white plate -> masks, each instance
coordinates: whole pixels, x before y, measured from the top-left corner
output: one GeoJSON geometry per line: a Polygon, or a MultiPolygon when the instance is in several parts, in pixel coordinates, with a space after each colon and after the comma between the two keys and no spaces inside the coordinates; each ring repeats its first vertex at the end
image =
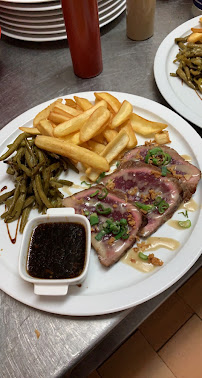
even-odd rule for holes
{"type": "Polygon", "coordinates": [[[0,23],[2,26],[2,22],[6,28],[8,26],[13,26],[19,28],[30,29],[34,29],[37,27],[38,30],[41,29],[54,28],[52,29],[59,27],[64,27],[64,22],[62,18],[62,21],[56,21],[52,22],[52,21],[47,24],[48,23],[30,23],[11,21],[6,19],[2,19],[0,16],[0,23]]]}
{"type": "MultiPolygon", "coordinates": [[[[65,315],[75,315],[81,316],[105,314],[129,308],[144,302],[157,295],[172,285],[190,269],[200,255],[202,243],[201,225],[202,219],[201,205],[197,211],[189,214],[192,224],[191,229],[177,230],[165,224],[154,234],[158,236],[165,236],[179,240],[181,246],[179,250],[174,252],[162,249],[154,253],[164,261],[164,265],[149,274],[142,273],[125,264],[120,261],[110,268],[106,269],[98,262],[96,253],[92,250],[88,277],[81,287],[71,288],[67,297],[63,298],[41,298],[33,294],[33,285],[23,282],[18,273],[18,255],[21,238],[18,234],[16,245],[11,244],[6,231],[6,226],[1,219],[0,224],[0,286],[3,291],[17,300],[30,306],[45,311],[65,315]]],[[[122,102],[125,98],[132,103],[136,112],[142,116],[149,119],[167,123],[172,142],[170,146],[174,148],[181,154],[191,155],[193,164],[199,166],[199,161],[202,162],[202,143],[200,137],[188,123],[175,113],[162,105],[147,99],[129,94],[111,92],[122,102]]],[[[6,150],[6,146],[12,142],[19,133],[18,129],[19,125],[32,126],[33,117],[54,100],[51,100],[27,111],[12,121],[0,131],[1,154],[6,150]]],[[[6,185],[9,191],[14,186],[6,172],[6,165],[0,162],[0,188],[6,185]]],[[[198,204],[202,204],[202,183],[200,182],[193,198],[198,204]]],[[[75,95],[88,98],[91,102],[95,100],[92,92],[83,92],[75,95]]],[[[73,172],[69,172],[69,179],[80,185],[80,177],[73,172]]],[[[172,218],[176,219],[182,219],[177,211],[172,218]]],[[[15,226],[11,223],[10,228],[13,236],[15,226]]],[[[145,140],[138,137],[139,145],[145,140]]],[[[5,207],[1,206],[0,211],[4,212],[5,207]]],[[[64,97],[73,98],[73,94],[64,97]]]]}
{"type": "Polygon", "coordinates": [[[28,29],[23,27],[6,25],[4,22],[1,22],[1,27],[4,31],[6,28],[6,30],[11,32],[14,33],[20,33],[18,32],[25,34],[32,35],[34,34],[37,38],[37,35],[41,35],[46,36],[59,33],[59,34],[62,33],[66,35],[66,31],[65,26],[59,27],[51,28],[47,27],[44,29],[38,29],[38,27],[36,28],[32,27],[32,29],[28,29]]]}
{"type": "Polygon", "coordinates": [[[185,84],[182,85],[182,82],[179,78],[171,77],[169,73],[176,72],[178,65],[173,63],[174,60],[179,49],[174,40],[178,37],[183,37],[190,34],[191,30],[191,27],[199,27],[199,17],[196,17],[184,23],[171,32],[162,42],[157,51],[154,62],[154,74],[157,85],[161,93],[166,100],[178,113],[196,125],[202,128],[202,93],[198,96],[196,92],[185,84]]]}
{"type": "MultiPolygon", "coordinates": [[[[38,27],[44,19],[43,17],[31,19],[26,19],[28,22],[28,24],[23,24],[23,19],[21,20],[22,24],[16,24],[16,19],[11,18],[6,16],[5,19],[1,14],[1,19],[5,26],[2,25],[2,34],[15,39],[27,41],[38,42],[45,42],[63,40],[67,39],[66,32],[61,32],[57,33],[57,24],[63,21],[63,17],[53,16],[46,19],[46,27],[39,26],[39,33],[34,33],[29,25],[32,25],[34,30],[35,28],[34,23],[38,27]],[[52,24],[51,27],[54,31],[54,33],[51,32],[48,36],[44,30],[48,28],[50,23],[52,24]],[[53,22],[53,17],[57,20],[54,29],[53,22]],[[12,27],[7,23],[11,21],[15,23],[12,27]],[[17,27],[24,28],[23,32],[17,27]],[[26,29],[30,29],[29,33],[26,29]],[[32,21],[34,24],[29,23],[32,21]]],[[[125,11],[126,6],[124,1],[122,6],[117,8],[119,9],[114,12],[110,12],[109,16],[100,18],[100,28],[106,25],[116,19],[121,13],[125,11]]]]}
{"type": "Polygon", "coordinates": [[[14,10],[31,11],[29,12],[36,11],[40,11],[56,9],[62,8],[61,7],[60,1],[54,1],[54,4],[53,2],[39,3],[35,4],[31,2],[32,3],[10,3],[2,1],[0,1],[0,5],[2,8],[14,10]]]}

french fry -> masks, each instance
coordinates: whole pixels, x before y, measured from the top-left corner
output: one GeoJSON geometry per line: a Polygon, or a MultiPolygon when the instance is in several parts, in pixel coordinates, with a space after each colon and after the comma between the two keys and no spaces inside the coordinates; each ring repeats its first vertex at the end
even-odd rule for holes
{"type": "Polygon", "coordinates": [[[37,126],[42,119],[48,118],[48,117],[50,113],[53,109],[55,107],[56,103],[61,103],[62,101],[62,99],[58,99],[55,101],[46,108],[44,109],[36,115],[33,121],[33,126],[36,127],[37,127],[37,126]]]}
{"type": "Polygon", "coordinates": [[[95,105],[91,108],[87,110],[75,117],[71,119],[56,126],[56,128],[54,128],[54,136],[57,137],[62,137],[77,131],[80,130],[82,126],[87,120],[94,111],[101,106],[103,106],[107,108],[107,104],[105,101],[101,101],[95,105]]]}
{"type": "Polygon", "coordinates": [[[85,142],[89,140],[103,131],[103,128],[107,127],[106,126],[106,124],[110,117],[110,112],[107,108],[103,107],[100,107],[95,110],[83,125],[80,130],[80,139],[82,143],[85,142]]]}
{"type": "Polygon", "coordinates": [[[122,127],[121,125],[121,130],[125,130],[127,132],[129,139],[127,146],[130,149],[134,148],[137,144],[137,139],[134,131],[131,125],[131,123],[129,119],[128,121],[126,121],[123,125],[122,127]]]}
{"type": "Polygon", "coordinates": [[[53,112],[50,112],[49,116],[48,117],[49,120],[53,122],[57,125],[58,124],[66,121],[72,118],[72,116],[65,116],[61,114],[53,112]]]}
{"type": "Polygon", "coordinates": [[[113,118],[110,126],[112,129],[116,128],[126,121],[130,116],[131,113],[132,115],[133,107],[127,100],[124,100],[118,112],[113,118]]]}
{"type": "Polygon", "coordinates": [[[108,143],[112,141],[118,134],[118,131],[114,130],[111,129],[107,127],[104,131],[103,134],[106,139],[108,143]]]}
{"type": "Polygon", "coordinates": [[[39,135],[41,136],[36,136],[35,142],[36,146],[43,149],[60,155],[65,156],[71,159],[76,160],[84,164],[86,164],[99,171],[109,171],[109,164],[107,160],[103,157],[95,153],[84,148],[53,137],[39,135]]]}
{"type": "Polygon", "coordinates": [[[99,154],[104,150],[105,146],[106,145],[97,142],[93,140],[89,140],[87,143],[89,149],[99,154]]]}
{"type": "Polygon", "coordinates": [[[191,28],[192,32],[195,33],[202,33],[202,28],[191,28]]]}
{"type": "Polygon", "coordinates": [[[56,103],[55,107],[54,108],[54,112],[64,115],[68,116],[69,117],[73,117],[77,116],[82,113],[82,110],[79,110],[74,108],[70,106],[68,106],[62,103],[56,103]]]}
{"type": "Polygon", "coordinates": [[[32,135],[39,135],[40,133],[40,132],[37,127],[19,127],[20,130],[24,132],[28,133],[32,135]]]}
{"type": "MultiPolygon", "coordinates": [[[[109,163],[110,163],[115,159],[116,159],[121,152],[125,149],[128,143],[129,139],[127,133],[123,130],[122,130],[118,133],[117,137],[110,142],[101,153],[100,156],[104,157],[108,162],[109,163]]],[[[88,168],[85,173],[88,178],[92,181],[94,182],[98,178],[99,174],[96,169],[88,168]]]]}
{"type": "Polygon", "coordinates": [[[76,109],[77,107],[77,105],[75,101],[71,99],[65,99],[65,103],[66,105],[76,109]]]}
{"type": "Polygon", "coordinates": [[[74,98],[76,102],[80,107],[83,111],[90,109],[93,105],[88,99],[82,98],[75,96],[74,97],[74,98]]]}
{"type": "Polygon", "coordinates": [[[65,141],[69,143],[73,143],[73,144],[77,145],[81,144],[80,137],[80,132],[78,131],[76,132],[60,138],[58,138],[65,141]]]}
{"type": "Polygon", "coordinates": [[[37,126],[38,129],[42,135],[51,136],[53,136],[53,128],[52,124],[49,120],[45,119],[44,119],[42,120],[41,120],[37,126]]]}
{"type": "Polygon", "coordinates": [[[107,102],[108,108],[108,109],[114,113],[117,113],[119,110],[121,106],[121,104],[117,98],[110,94],[106,92],[95,92],[94,94],[97,100],[105,100],[107,102]]]}
{"type": "Polygon", "coordinates": [[[202,41],[202,33],[199,33],[198,32],[190,34],[188,38],[187,37],[187,42],[189,42],[193,43],[202,41]]]}
{"type": "Polygon", "coordinates": [[[94,141],[98,143],[106,145],[107,143],[107,142],[102,132],[101,134],[97,135],[93,138],[91,139],[94,141]]]}
{"type": "Polygon", "coordinates": [[[134,113],[132,113],[130,117],[131,125],[134,131],[139,134],[144,136],[148,136],[155,133],[159,132],[166,128],[169,125],[161,123],[150,121],[141,117],[138,115],[134,113]]]}
{"type": "Polygon", "coordinates": [[[171,140],[170,140],[168,131],[164,130],[160,132],[155,134],[154,137],[154,138],[156,142],[156,143],[161,144],[166,144],[171,143],[171,140]]]}

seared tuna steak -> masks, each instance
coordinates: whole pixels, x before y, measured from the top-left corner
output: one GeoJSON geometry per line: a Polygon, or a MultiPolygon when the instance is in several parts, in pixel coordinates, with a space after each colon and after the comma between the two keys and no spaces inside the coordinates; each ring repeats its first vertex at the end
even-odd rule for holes
{"type": "Polygon", "coordinates": [[[116,262],[128,249],[132,247],[136,239],[136,235],[142,221],[142,216],[140,211],[135,206],[130,203],[127,203],[113,192],[108,191],[103,185],[98,185],[80,192],[63,200],[63,205],[67,207],[73,207],[76,213],[84,215],[90,220],[92,232],[92,244],[98,255],[100,261],[104,266],[109,266],[116,262]]]}
{"type": "Polygon", "coordinates": [[[183,187],[184,195],[184,201],[188,201],[195,192],[196,188],[201,176],[200,170],[196,167],[188,162],[173,149],[165,145],[161,145],[157,147],[149,145],[151,146],[139,146],[130,151],[125,154],[122,160],[121,166],[124,162],[133,160],[145,162],[156,165],[162,168],[165,175],[166,175],[166,172],[171,174],[180,181],[183,187]],[[157,152],[162,150],[163,154],[157,152]],[[155,151],[156,149],[159,149],[155,152],[155,151]],[[154,151],[154,154],[151,152],[154,151]]]}
{"type": "Polygon", "coordinates": [[[103,179],[103,183],[111,190],[125,197],[125,201],[136,205],[143,215],[143,223],[138,233],[138,236],[147,237],[154,232],[164,223],[170,218],[177,209],[183,198],[183,190],[177,179],[170,177],[165,177],[161,175],[161,169],[152,165],[139,162],[129,161],[122,164],[120,169],[117,170],[103,179]]]}

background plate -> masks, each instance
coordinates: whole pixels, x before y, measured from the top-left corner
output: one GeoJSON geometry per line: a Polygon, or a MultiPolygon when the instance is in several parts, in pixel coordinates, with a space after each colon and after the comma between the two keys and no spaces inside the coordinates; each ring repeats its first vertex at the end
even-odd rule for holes
{"type": "Polygon", "coordinates": [[[182,82],[179,78],[171,77],[169,73],[176,72],[178,65],[173,63],[173,62],[179,50],[178,46],[174,42],[175,38],[179,37],[183,37],[190,34],[191,30],[191,27],[199,27],[199,16],[184,23],[171,32],[162,42],[157,51],[154,62],[154,74],[157,85],[162,95],[166,100],[178,113],[196,125],[202,128],[202,94],[198,94],[192,89],[182,82]]]}
{"type": "MultiPolygon", "coordinates": [[[[162,292],[173,284],[188,271],[200,255],[202,242],[201,223],[202,219],[201,206],[198,206],[198,210],[189,214],[192,224],[191,229],[177,230],[165,224],[156,232],[155,236],[165,236],[180,240],[180,250],[172,252],[164,249],[156,251],[155,255],[164,261],[164,265],[149,274],[142,273],[125,264],[120,261],[110,268],[104,268],[98,261],[96,253],[92,250],[88,277],[81,287],[71,287],[67,296],[61,298],[36,296],[33,291],[33,285],[23,281],[18,274],[18,253],[22,235],[18,235],[17,242],[14,246],[9,240],[4,222],[0,221],[0,288],[9,295],[25,304],[44,311],[65,315],[96,315],[114,312],[132,307],[146,301],[162,292]]],[[[172,142],[170,146],[174,148],[181,154],[191,155],[193,164],[199,166],[199,161],[202,162],[202,143],[200,137],[188,123],[175,113],[160,104],[144,98],[128,94],[112,92],[121,102],[126,99],[132,103],[136,112],[142,116],[152,120],[167,123],[172,142]]],[[[8,144],[12,142],[19,133],[18,129],[19,125],[32,126],[32,120],[36,114],[53,101],[52,100],[35,107],[16,118],[0,131],[1,154],[5,151],[8,144]]],[[[6,164],[0,163],[0,189],[6,184],[9,190],[14,186],[6,172],[6,164]]],[[[194,198],[198,205],[202,203],[202,185],[200,181],[194,198]]],[[[67,177],[76,183],[80,184],[80,176],[70,171],[67,177]]],[[[94,94],[89,92],[75,94],[78,96],[85,97],[94,102],[94,94]]],[[[172,218],[181,220],[182,216],[176,212],[172,218]]],[[[145,139],[138,137],[138,144],[143,143],[145,139]]],[[[10,233],[14,233],[15,225],[12,225],[10,233]]],[[[73,98],[73,94],[64,97],[73,98]]],[[[5,211],[2,205],[0,211],[5,211]]]]}

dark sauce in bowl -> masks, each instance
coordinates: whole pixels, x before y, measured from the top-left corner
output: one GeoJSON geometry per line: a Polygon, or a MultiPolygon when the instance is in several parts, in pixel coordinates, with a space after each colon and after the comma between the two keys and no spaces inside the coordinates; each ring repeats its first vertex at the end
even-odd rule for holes
{"type": "Polygon", "coordinates": [[[82,272],[85,266],[86,244],[86,232],[84,226],[78,223],[52,222],[54,223],[47,223],[39,224],[33,231],[29,247],[27,261],[27,273],[33,277],[45,279],[65,279],[78,277],[82,272]]]}

